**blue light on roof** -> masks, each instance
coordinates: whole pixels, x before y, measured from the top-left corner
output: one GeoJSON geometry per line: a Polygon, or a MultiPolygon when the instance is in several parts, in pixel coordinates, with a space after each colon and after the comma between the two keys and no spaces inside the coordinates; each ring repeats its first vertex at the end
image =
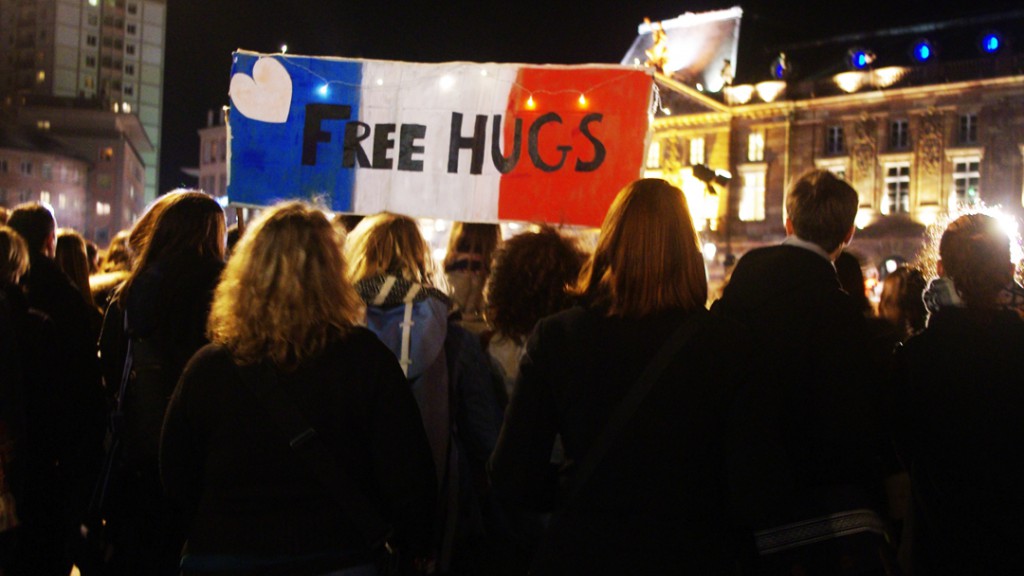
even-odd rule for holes
{"type": "Polygon", "coordinates": [[[861,69],[866,68],[869,62],[868,54],[865,51],[859,50],[853,53],[851,61],[854,68],[861,69]]]}
{"type": "Polygon", "coordinates": [[[920,62],[925,62],[929,60],[933,57],[934,53],[932,46],[928,41],[921,41],[914,45],[913,52],[914,58],[920,62]]]}
{"type": "Polygon", "coordinates": [[[1000,37],[994,33],[987,33],[982,39],[981,45],[983,50],[988,53],[995,53],[1000,49],[1001,45],[1000,37]]]}

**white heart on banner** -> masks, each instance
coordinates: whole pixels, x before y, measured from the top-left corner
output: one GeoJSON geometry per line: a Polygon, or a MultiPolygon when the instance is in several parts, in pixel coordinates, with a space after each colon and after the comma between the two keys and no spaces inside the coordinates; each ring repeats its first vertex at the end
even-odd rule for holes
{"type": "Polygon", "coordinates": [[[237,110],[250,119],[270,123],[283,123],[287,121],[290,109],[292,90],[292,82],[289,74],[283,65],[275,58],[265,57],[258,60],[254,66],[252,76],[240,73],[233,74],[230,84],[229,94],[237,110]]]}

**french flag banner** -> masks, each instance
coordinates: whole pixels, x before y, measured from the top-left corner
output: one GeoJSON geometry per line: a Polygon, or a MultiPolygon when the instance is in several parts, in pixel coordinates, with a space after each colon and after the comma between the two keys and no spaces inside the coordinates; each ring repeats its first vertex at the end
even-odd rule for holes
{"type": "Polygon", "coordinates": [[[653,92],[653,73],[646,69],[614,65],[561,66],[454,62],[430,64],[237,52],[233,56],[229,116],[229,200],[237,206],[268,206],[281,199],[298,198],[314,201],[333,211],[360,214],[390,211],[411,216],[478,222],[509,220],[599,226],[617,191],[641,175],[648,135],[653,92]]]}

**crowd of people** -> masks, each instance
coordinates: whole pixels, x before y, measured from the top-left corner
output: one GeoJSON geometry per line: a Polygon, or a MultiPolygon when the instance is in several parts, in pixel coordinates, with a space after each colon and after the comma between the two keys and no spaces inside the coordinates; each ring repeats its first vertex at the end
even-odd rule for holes
{"type": "Polygon", "coordinates": [[[664,180],[642,179],[624,186],[609,209],[593,250],[585,250],[571,235],[547,225],[503,239],[497,224],[457,223],[444,261],[435,262],[415,220],[395,213],[333,218],[303,201],[281,202],[229,235],[222,207],[202,191],[176,190],[163,195],[103,252],[58,224],[45,204],[20,204],[0,224],[0,576],[67,576],[75,564],[83,575],[370,575],[659,574],[756,575],[1008,574],[1024,564],[1024,385],[1024,290],[1015,282],[1009,239],[992,217],[972,213],[953,220],[941,236],[936,274],[905,266],[887,276],[877,310],[866,300],[859,265],[849,260],[859,196],[846,182],[821,170],[806,173],[786,192],[786,241],[743,254],[720,298],[711,303],[699,238],[682,192],[664,180]]]}

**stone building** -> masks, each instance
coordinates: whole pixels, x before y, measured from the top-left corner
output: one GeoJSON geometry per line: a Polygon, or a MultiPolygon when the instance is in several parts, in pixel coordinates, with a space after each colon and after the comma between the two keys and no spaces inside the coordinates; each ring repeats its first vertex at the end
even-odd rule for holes
{"type": "Polygon", "coordinates": [[[866,35],[857,40],[878,43],[877,52],[835,41],[797,46],[763,68],[768,78],[750,75],[712,95],[670,77],[658,76],[661,109],[653,123],[654,135],[647,159],[647,174],[666,178],[683,187],[695,216],[704,227],[713,279],[748,249],[784,238],[784,192],[792,181],[809,168],[827,169],[848,180],[861,194],[853,249],[869,269],[891,258],[913,260],[923,245],[925,228],[965,206],[1001,206],[1004,211],[1020,217],[1024,195],[1024,56],[1010,52],[997,32],[981,33],[1006,21],[978,18],[969,23],[940,23],[931,25],[933,39],[921,39],[919,27],[866,35]],[[708,186],[693,175],[697,164],[732,175],[708,186]],[[790,75],[789,63],[804,58],[803,76],[790,75]],[[944,48],[941,61],[931,47],[941,42],[944,48]]]}

